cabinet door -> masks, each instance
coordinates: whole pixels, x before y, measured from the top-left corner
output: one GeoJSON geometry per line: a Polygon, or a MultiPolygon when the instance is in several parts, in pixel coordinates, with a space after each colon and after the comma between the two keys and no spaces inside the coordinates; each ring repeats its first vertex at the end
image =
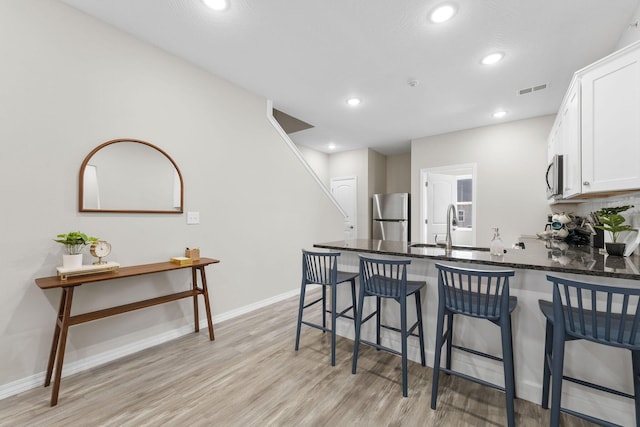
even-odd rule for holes
{"type": "Polygon", "coordinates": [[[586,193],[636,189],[640,189],[640,123],[640,50],[636,50],[598,65],[583,75],[582,83],[582,192],[586,193]]]}
{"type": "Polygon", "coordinates": [[[581,160],[580,103],[580,85],[576,84],[569,90],[567,98],[560,111],[562,118],[562,131],[561,135],[562,143],[563,165],[563,198],[568,198],[580,194],[582,190],[581,160]]]}
{"type": "Polygon", "coordinates": [[[555,121],[547,141],[547,164],[550,164],[556,154],[562,154],[562,150],[560,144],[560,136],[562,124],[561,121],[561,114],[559,113],[555,121]]]}

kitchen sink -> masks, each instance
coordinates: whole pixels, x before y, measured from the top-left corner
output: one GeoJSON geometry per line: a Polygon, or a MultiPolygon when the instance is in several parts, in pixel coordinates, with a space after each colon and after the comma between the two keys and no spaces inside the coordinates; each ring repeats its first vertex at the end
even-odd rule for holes
{"type": "MultiPolygon", "coordinates": [[[[471,250],[489,252],[490,249],[487,247],[476,247],[464,245],[452,245],[451,250],[471,250]]],[[[409,245],[409,247],[422,248],[440,248],[445,249],[445,244],[423,243],[414,243],[409,245]]]]}

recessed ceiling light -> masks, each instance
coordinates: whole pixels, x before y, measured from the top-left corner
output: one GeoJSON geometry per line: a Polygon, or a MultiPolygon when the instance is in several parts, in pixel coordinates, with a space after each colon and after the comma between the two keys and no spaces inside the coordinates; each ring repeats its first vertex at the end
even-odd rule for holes
{"type": "Polygon", "coordinates": [[[457,10],[455,6],[451,4],[443,4],[433,9],[429,16],[430,21],[434,23],[441,23],[445,22],[449,20],[456,14],[457,10]]]}
{"type": "Polygon", "coordinates": [[[346,103],[350,106],[354,107],[359,105],[361,102],[362,101],[358,98],[354,97],[347,99],[346,103]]]}
{"type": "Polygon", "coordinates": [[[328,144],[328,149],[330,150],[334,150],[336,149],[336,145],[332,142],[328,144]]]}
{"type": "Polygon", "coordinates": [[[500,52],[496,52],[488,55],[483,58],[481,62],[484,65],[490,65],[494,64],[498,62],[504,58],[504,54],[500,52]]]}
{"type": "Polygon", "coordinates": [[[228,8],[229,4],[229,0],[202,0],[205,5],[213,10],[218,11],[222,11],[228,8]]]}
{"type": "Polygon", "coordinates": [[[492,116],[495,118],[502,118],[506,116],[507,112],[503,110],[499,110],[495,112],[494,112],[492,116]]]}

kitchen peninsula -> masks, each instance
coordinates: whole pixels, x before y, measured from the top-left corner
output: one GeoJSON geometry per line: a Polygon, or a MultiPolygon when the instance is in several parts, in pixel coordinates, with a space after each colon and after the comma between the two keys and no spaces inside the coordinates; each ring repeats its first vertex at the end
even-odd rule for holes
{"type": "MultiPolygon", "coordinates": [[[[435,262],[461,267],[484,269],[514,269],[515,276],[510,283],[510,294],[518,297],[518,306],[513,315],[513,331],[516,384],[516,396],[540,404],[543,366],[545,319],[538,307],[538,300],[552,300],[551,285],[546,278],[547,274],[588,282],[629,287],[640,286],[640,257],[636,255],[629,257],[610,257],[593,248],[567,247],[552,241],[533,239],[522,239],[525,249],[510,249],[502,256],[492,256],[487,250],[455,247],[449,252],[441,247],[390,241],[358,239],[314,244],[314,247],[340,252],[339,268],[348,271],[358,271],[358,254],[405,257],[412,260],[408,273],[410,280],[427,280],[427,288],[422,301],[425,330],[425,341],[428,365],[433,366],[437,307],[437,275],[435,262]]],[[[565,375],[586,379],[633,394],[633,384],[630,352],[576,340],[566,345],[565,375]]],[[[615,397],[565,381],[563,388],[563,406],[624,425],[635,425],[633,400],[615,397]]],[[[467,322],[462,318],[456,321],[455,335],[473,348],[501,356],[498,329],[490,323],[467,322]]],[[[501,365],[471,357],[462,352],[453,351],[453,365],[460,370],[500,384],[504,381],[501,365]]],[[[353,338],[353,325],[343,320],[336,330],[340,335],[353,338]]],[[[409,358],[418,361],[418,343],[409,340],[409,358]]],[[[399,340],[394,336],[383,336],[383,340],[393,347],[399,348],[399,340]]],[[[350,295],[338,293],[338,306],[347,302],[350,295]]],[[[375,330],[363,328],[362,334],[371,338],[375,330]]],[[[384,310],[384,316],[392,315],[393,311],[384,310]]],[[[365,313],[372,308],[365,306],[365,313]]]]}
{"type": "Polygon", "coordinates": [[[522,269],[541,270],[552,273],[569,273],[594,276],[602,276],[623,279],[640,280],[640,256],[636,255],[628,257],[610,257],[591,247],[563,247],[554,241],[545,241],[533,238],[520,239],[526,249],[507,249],[504,256],[489,255],[488,248],[477,248],[456,246],[449,252],[440,246],[395,241],[358,239],[315,244],[314,247],[343,251],[426,259],[430,259],[436,262],[461,262],[481,265],[467,267],[471,268],[483,268],[481,264],[497,266],[506,269],[522,269]]]}

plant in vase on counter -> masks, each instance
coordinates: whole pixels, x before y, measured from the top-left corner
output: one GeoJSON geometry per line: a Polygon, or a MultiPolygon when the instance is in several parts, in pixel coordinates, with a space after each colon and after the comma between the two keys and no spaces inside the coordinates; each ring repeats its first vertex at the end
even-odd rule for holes
{"type": "Polygon", "coordinates": [[[82,264],[82,251],[86,245],[97,241],[100,239],[96,237],[90,237],[79,231],[72,231],[72,232],[57,235],[55,241],[64,245],[65,249],[66,255],[63,255],[63,267],[68,268],[79,268],[82,264]]]}
{"type": "Polygon", "coordinates": [[[605,244],[607,253],[610,255],[623,256],[625,249],[625,243],[619,243],[618,240],[620,233],[625,232],[638,231],[629,224],[624,224],[626,220],[620,213],[625,211],[633,207],[632,205],[626,205],[624,206],[603,208],[593,213],[596,215],[599,224],[594,227],[608,232],[612,241],[605,244]]]}

